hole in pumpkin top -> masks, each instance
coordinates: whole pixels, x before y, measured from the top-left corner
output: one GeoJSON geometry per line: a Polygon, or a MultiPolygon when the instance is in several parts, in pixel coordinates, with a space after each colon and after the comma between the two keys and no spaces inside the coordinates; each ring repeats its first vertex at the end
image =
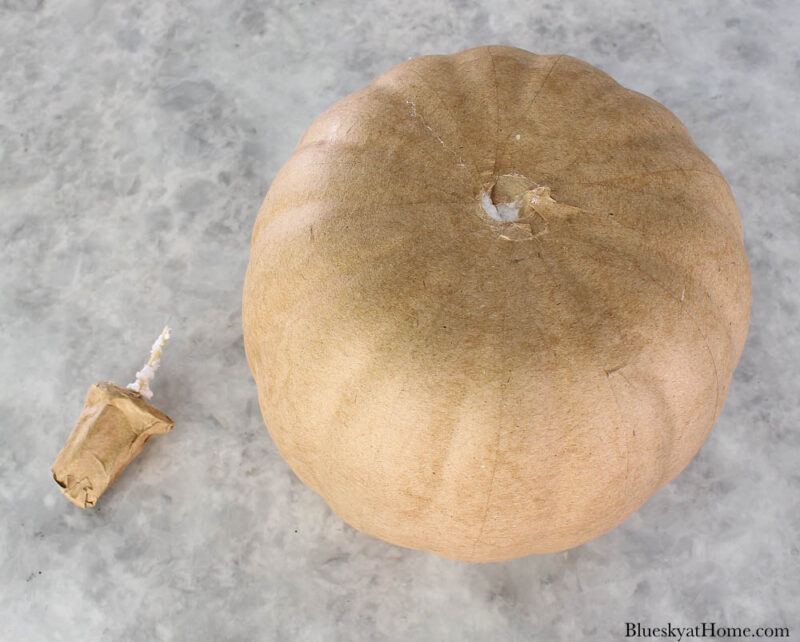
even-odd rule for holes
{"type": "Polygon", "coordinates": [[[526,192],[536,187],[535,183],[526,177],[518,174],[506,174],[499,176],[490,190],[483,194],[481,201],[483,208],[487,215],[496,220],[506,222],[512,222],[519,219],[526,192]]]}
{"type": "Polygon", "coordinates": [[[489,193],[485,193],[482,198],[482,206],[485,212],[493,219],[504,222],[510,222],[518,220],[519,216],[519,211],[523,201],[520,199],[514,202],[506,203],[494,203],[489,193]]]}

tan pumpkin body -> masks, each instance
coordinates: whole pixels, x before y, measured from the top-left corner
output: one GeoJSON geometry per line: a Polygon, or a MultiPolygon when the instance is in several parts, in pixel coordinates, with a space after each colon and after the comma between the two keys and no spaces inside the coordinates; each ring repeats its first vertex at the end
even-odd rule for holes
{"type": "Polygon", "coordinates": [[[538,56],[519,49],[497,46],[413,59],[386,72],[365,88],[336,103],[314,122],[272,184],[255,225],[243,304],[245,345],[266,423],[278,448],[297,475],[353,527],[393,543],[470,561],[500,560],[575,547],[619,524],[686,466],[704,442],[721,409],[747,334],[751,286],[738,211],[726,181],[673,115],[656,101],[624,88],[598,69],[569,56],[538,56]],[[487,193],[492,203],[522,201],[518,221],[498,222],[487,213],[487,193]]]}

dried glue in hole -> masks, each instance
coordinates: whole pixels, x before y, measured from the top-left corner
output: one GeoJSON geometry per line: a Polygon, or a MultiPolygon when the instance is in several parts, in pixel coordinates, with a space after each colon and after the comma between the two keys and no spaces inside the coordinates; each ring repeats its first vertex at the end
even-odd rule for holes
{"type": "Polygon", "coordinates": [[[517,174],[505,174],[498,177],[491,189],[482,195],[481,202],[483,209],[490,218],[503,222],[514,222],[521,218],[521,212],[527,196],[536,185],[533,181],[524,176],[517,174]]]}
{"type": "Polygon", "coordinates": [[[519,216],[519,211],[522,205],[522,198],[510,203],[502,203],[494,204],[489,193],[485,193],[482,198],[482,206],[485,212],[492,218],[499,221],[508,222],[512,222],[518,220],[519,216]]]}

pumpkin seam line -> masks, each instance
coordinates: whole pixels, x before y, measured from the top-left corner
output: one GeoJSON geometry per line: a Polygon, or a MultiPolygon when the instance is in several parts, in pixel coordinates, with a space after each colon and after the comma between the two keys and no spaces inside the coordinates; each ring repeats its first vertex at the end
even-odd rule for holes
{"type": "Polygon", "coordinates": [[[496,149],[496,153],[495,166],[502,150],[503,154],[508,147],[508,143],[513,132],[522,120],[529,112],[544,89],[545,86],[558,63],[564,56],[564,54],[559,54],[556,58],[547,72],[535,94],[531,100],[521,112],[519,118],[516,119],[506,139],[502,148],[496,149]]]}
{"type": "Polygon", "coordinates": [[[724,181],[724,177],[719,173],[698,168],[671,168],[673,169],[653,170],[636,174],[616,176],[596,181],[575,181],[564,183],[560,183],[559,187],[575,185],[596,185],[619,181],[624,181],[667,173],[701,173],[715,177],[724,181]]]}
{"type": "MultiPolygon", "coordinates": [[[[717,370],[716,362],[706,335],[692,314],[688,312],[687,308],[683,301],[666,286],[648,272],[642,268],[640,263],[634,259],[628,254],[622,252],[616,248],[604,248],[630,258],[632,263],[637,269],[636,271],[638,275],[645,277],[658,286],[673,300],[680,306],[682,313],[685,312],[697,330],[703,338],[707,349],[711,358],[716,380],[717,396],[719,387],[719,378],[717,370]]],[[[551,237],[549,240],[566,246],[567,243],[551,237]]],[[[715,414],[718,401],[718,398],[715,402],[715,414]]],[[[714,315],[717,321],[721,321],[715,314],[714,315]]],[[[541,243],[541,239],[536,238],[541,243]]]]}
{"type": "Polygon", "coordinates": [[[500,146],[500,118],[499,95],[499,86],[495,59],[492,53],[492,47],[487,47],[487,53],[491,62],[494,82],[495,94],[495,121],[496,127],[492,176],[493,181],[497,174],[497,169],[500,146]]]}
{"type": "MultiPolygon", "coordinates": [[[[453,111],[444,101],[437,90],[418,72],[414,68],[409,68],[409,71],[415,75],[429,90],[437,100],[445,109],[452,119],[455,126],[455,131],[461,141],[466,143],[466,140],[462,132],[462,128],[458,126],[458,120],[453,111]]],[[[470,162],[472,165],[476,176],[480,175],[477,165],[474,159],[470,158],[470,162]]],[[[463,157],[459,155],[459,159],[463,161],[463,157]]]]}
{"type": "MultiPolygon", "coordinates": [[[[584,240],[576,239],[565,239],[552,236],[541,238],[540,241],[557,243],[562,245],[583,244],[610,252],[630,260],[634,265],[639,273],[647,276],[668,293],[670,297],[683,304],[684,302],[666,286],[657,280],[647,271],[642,269],[640,263],[635,260],[635,255],[630,252],[623,251],[620,247],[601,243],[588,239],[584,240]]],[[[684,271],[683,267],[672,262],[658,251],[643,244],[645,248],[671,269],[681,273],[684,282],[688,282],[709,300],[712,304],[716,303],[707,287],[689,272],[684,271]]],[[[725,325],[713,306],[708,310],[721,327],[725,325]]],[[[637,232],[634,228],[622,225],[625,229],[637,232]]]]}

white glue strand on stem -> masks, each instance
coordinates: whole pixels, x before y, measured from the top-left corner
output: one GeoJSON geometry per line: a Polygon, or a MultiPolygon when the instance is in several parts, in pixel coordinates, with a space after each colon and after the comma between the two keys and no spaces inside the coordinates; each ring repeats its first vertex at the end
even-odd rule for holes
{"type": "Polygon", "coordinates": [[[167,326],[162,331],[160,335],[151,348],[150,356],[146,364],[136,374],[136,378],[135,382],[128,384],[127,388],[138,392],[146,399],[151,399],[153,394],[149,386],[160,364],[160,358],[164,347],[171,334],[171,329],[167,326]]]}

